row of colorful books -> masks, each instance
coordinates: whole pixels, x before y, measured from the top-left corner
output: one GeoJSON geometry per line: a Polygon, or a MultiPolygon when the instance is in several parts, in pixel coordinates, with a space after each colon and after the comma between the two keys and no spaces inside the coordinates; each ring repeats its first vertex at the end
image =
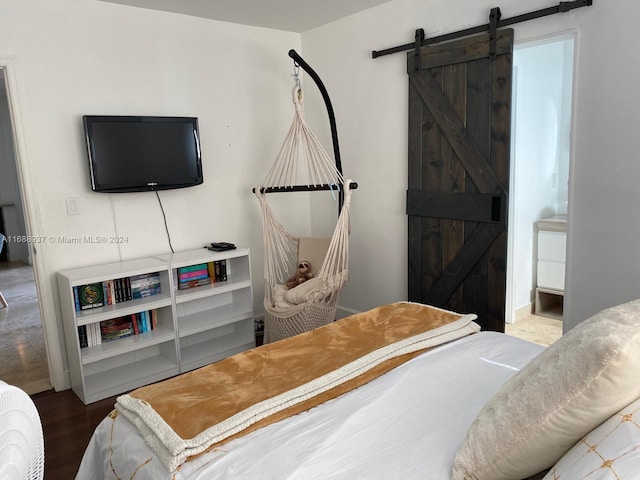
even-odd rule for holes
{"type": "Polygon", "coordinates": [[[226,260],[222,259],[217,261],[176,268],[177,284],[179,290],[193,288],[208,284],[227,280],[226,265],[226,260]]]}
{"type": "Polygon", "coordinates": [[[85,325],[78,326],[79,340],[81,348],[89,347],[131,336],[148,332],[157,328],[157,314],[155,309],[153,310],[140,312],[135,314],[85,325]]]}
{"type": "Polygon", "coordinates": [[[159,272],[143,274],[130,277],[121,278],[78,286],[73,287],[76,312],[78,311],[110,305],[138,298],[142,298],[160,293],[161,289],[159,272]]]}

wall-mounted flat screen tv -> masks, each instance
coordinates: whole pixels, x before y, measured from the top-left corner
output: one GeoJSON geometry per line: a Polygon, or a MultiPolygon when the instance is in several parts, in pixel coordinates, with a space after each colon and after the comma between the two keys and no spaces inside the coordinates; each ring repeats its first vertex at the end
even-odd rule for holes
{"type": "Polygon", "coordinates": [[[203,183],[203,179],[198,121],[195,117],[112,116],[84,115],[83,120],[89,160],[92,190],[98,192],[135,192],[183,188],[203,183]]]}

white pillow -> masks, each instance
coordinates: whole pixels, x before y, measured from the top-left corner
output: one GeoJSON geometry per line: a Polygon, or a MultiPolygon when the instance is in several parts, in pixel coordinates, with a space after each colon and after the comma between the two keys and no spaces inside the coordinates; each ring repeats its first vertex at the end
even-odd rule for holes
{"type": "Polygon", "coordinates": [[[636,480],[640,475],[640,398],[621,410],[583,438],[557,462],[543,480],[636,480]]]}
{"type": "Polygon", "coordinates": [[[314,277],[286,291],[284,295],[284,300],[289,303],[296,305],[304,303],[308,300],[309,294],[315,290],[319,289],[322,285],[322,280],[318,277],[314,277]]]}
{"type": "Polygon", "coordinates": [[[273,297],[273,307],[283,309],[291,308],[291,304],[285,301],[285,295],[288,290],[286,286],[277,284],[275,284],[272,291],[273,297]]]}
{"type": "Polygon", "coordinates": [[[483,408],[472,425],[462,446],[456,454],[451,480],[515,480],[532,475],[551,466],[581,438],[616,412],[640,396],[640,299],[601,312],[573,328],[505,383],[501,389],[483,408]]]}

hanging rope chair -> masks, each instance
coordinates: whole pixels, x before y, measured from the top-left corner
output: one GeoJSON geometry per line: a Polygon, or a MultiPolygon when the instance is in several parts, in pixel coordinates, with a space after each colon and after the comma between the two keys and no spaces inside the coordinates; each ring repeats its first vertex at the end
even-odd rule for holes
{"type": "Polygon", "coordinates": [[[265,320],[264,343],[270,343],[329,323],[334,320],[338,296],[349,279],[348,266],[351,189],[351,181],[344,181],[342,173],[327,154],[304,120],[302,87],[297,83],[293,90],[295,113],[292,124],[275,161],[262,184],[254,190],[260,202],[263,222],[265,297],[264,296],[265,320]],[[338,193],[342,188],[343,202],[333,235],[329,238],[299,238],[289,233],[275,217],[266,199],[265,191],[307,191],[328,189],[338,193]],[[284,284],[302,261],[307,261],[317,270],[312,278],[289,290],[284,284]]]}

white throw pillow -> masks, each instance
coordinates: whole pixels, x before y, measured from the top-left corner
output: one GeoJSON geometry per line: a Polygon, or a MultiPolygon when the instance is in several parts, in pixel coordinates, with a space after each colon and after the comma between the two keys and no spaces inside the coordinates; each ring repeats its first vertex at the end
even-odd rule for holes
{"type": "Polygon", "coordinates": [[[640,475],[640,398],[621,410],[595,429],[590,432],[562,457],[542,480],[636,480],[640,475]]]}
{"type": "Polygon", "coordinates": [[[531,475],[550,467],[581,438],[616,412],[640,396],[640,299],[603,311],[573,328],[509,380],[483,408],[472,425],[462,446],[456,454],[451,480],[517,480],[531,475]]]}

